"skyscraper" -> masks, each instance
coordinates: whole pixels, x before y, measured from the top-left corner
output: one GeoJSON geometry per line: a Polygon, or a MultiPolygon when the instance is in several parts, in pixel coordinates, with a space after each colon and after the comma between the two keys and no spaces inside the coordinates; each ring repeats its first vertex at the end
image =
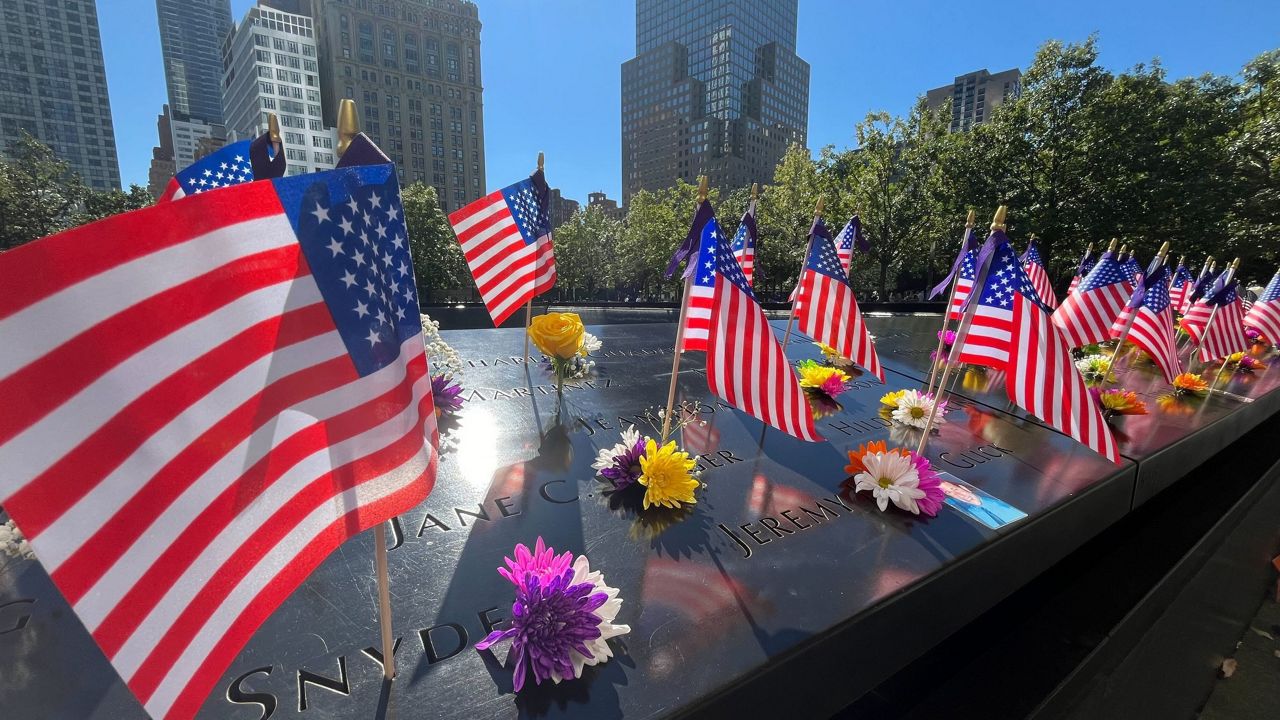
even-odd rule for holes
{"type": "Polygon", "coordinates": [[[0,17],[0,142],[0,154],[25,131],[51,147],[90,186],[98,190],[119,189],[120,177],[95,2],[91,0],[26,0],[22,2],[4,2],[0,17]]]}
{"type": "Polygon", "coordinates": [[[224,43],[224,88],[223,103],[228,129],[241,139],[255,137],[267,129],[267,113],[275,112],[280,122],[289,175],[334,168],[336,157],[336,131],[324,123],[321,99],[317,46],[312,19],[309,15],[280,11],[264,5],[250,9],[224,43]]]}
{"type": "Polygon", "coordinates": [[[712,185],[727,188],[771,181],[775,167],[791,143],[806,143],[809,65],[796,55],[798,0],[636,0],[636,56],[622,65],[622,182],[624,203],[640,189],[656,190],[672,185],[678,177],[692,183],[700,173],[707,175],[712,185]]]}
{"type": "Polygon", "coordinates": [[[377,3],[347,0],[315,0],[316,31],[320,44],[322,94],[326,124],[336,126],[336,111],[341,98],[355,99],[365,132],[397,163],[402,184],[419,181],[434,185],[442,206],[450,211],[486,194],[480,49],[480,23],[476,4],[463,0],[381,0],[377,3]]]}
{"type": "Polygon", "coordinates": [[[156,0],[157,11],[170,110],[174,119],[182,121],[195,120],[214,125],[224,125],[222,102],[222,44],[233,25],[229,0],[156,0]]]}
{"type": "Polygon", "coordinates": [[[975,125],[990,121],[994,109],[1007,101],[1018,98],[1021,93],[1021,70],[1014,68],[993,74],[984,69],[955,77],[952,84],[926,91],[926,104],[932,112],[947,106],[951,112],[950,128],[952,132],[966,131],[975,125]]]}

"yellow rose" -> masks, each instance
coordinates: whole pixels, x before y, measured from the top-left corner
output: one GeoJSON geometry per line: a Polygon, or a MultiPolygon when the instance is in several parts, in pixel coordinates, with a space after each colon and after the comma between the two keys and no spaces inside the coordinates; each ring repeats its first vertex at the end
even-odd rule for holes
{"type": "Polygon", "coordinates": [[[578,354],[583,345],[585,329],[579,316],[575,313],[547,313],[532,319],[528,332],[529,336],[536,347],[547,356],[563,360],[569,360],[578,354]]]}

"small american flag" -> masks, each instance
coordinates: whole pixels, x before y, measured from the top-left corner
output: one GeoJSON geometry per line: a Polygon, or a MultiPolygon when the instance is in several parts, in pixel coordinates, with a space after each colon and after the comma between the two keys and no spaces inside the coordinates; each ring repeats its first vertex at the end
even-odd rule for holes
{"type": "Polygon", "coordinates": [[[1215,305],[1209,303],[1210,298],[1223,290],[1228,272],[1224,271],[1219,275],[1215,277],[1211,273],[1205,278],[1197,282],[1197,286],[1192,293],[1192,301],[1182,320],[1182,325],[1194,344],[1201,343],[1203,331],[1215,305]]]}
{"type": "Polygon", "coordinates": [[[820,220],[814,224],[809,256],[801,276],[801,293],[809,299],[799,317],[798,327],[817,341],[834,348],[844,357],[863,367],[883,382],[885,378],[873,343],[864,322],[854,293],[842,268],[831,238],[823,222],[820,220]]]}
{"type": "Polygon", "coordinates": [[[707,351],[715,285],[715,272],[717,245],[724,234],[713,215],[702,223],[697,254],[690,257],[688,270],[693,272],[688,294],[682,351],[707,351]]]}
{"type": "Polygon", "coordinates": [[[1244,324],[1257,330],[1272,344],[1280,343],[1280,271],[1278,271],[1250,309],[1244,320],[1244,324]]]}
{"type": "Polygon", "coordinates": [[[784,432],[807,441],[820,442],[806,398],[780,344],[744,276],[726,239],[721,237],[717,244],[714,296],[706,366],[709,389],[734,406],[784,432]]]}
{"type": "Polygon", "coordinates": [[[254,631],[342,541],[420,503],[431,490],[436,468],[434,407],[395,168],[386,164],[264,181],[116,216],[0,254],[0,334],[24,339],[0,346],[0,389],[7,402],[0,423],[0,501],[29,538],[45,569],[130,690],[154,718],[192,718],[254,631]]]}
{"type": "Polygon", "coordinates": [[[1213,286],[1216,279],[1212,271],[1213,269],[1211,265],[1207,264],[1203,267],[1199,277],[1192,286],[1190,292],[1186,293],[1181,310],[1182,314],[1186,315],[1190,312],[1195,303],[1207,293],[1213,286]]]}
{"type": "Polygon", "coordinates": [[[859,216],[855,214],[849,220],[836,238],[836,249],[844,274],[849,276],[852,257],[855,249],[864,253],[869,252],[870,245],[863,235],[861,222],[859,216]]]}
{"type": "Polygon", "coordinates": [[[976,248],[965,253],[955,280],[955,291],[950,310],[950,319],[957,320],[962,316],[962,309],[972,289],[976,274],[976,260],[978,251],[976,248]]]}
{"type": "Polygon", "coordinates": [[[1086,277],[1098,260],[1091,250],[1087,250],[1082,257],[1076,273],[1073,277],[1069,286],[1067,293],[1069,295],[1075,292],[1079,284],[1085,276],[1086,277]]]}
{"type": "Polygon", "coordinates": [[[963,338],[958,361],[987,366],[1006,373],[1005,387],[1008,397],[1025,410],[1114,462],[1121,462],[1116,443],[1101,413],[1073,362],[1069,345],[1051,321],[1047,308],[1039,301],[1031,282],[1002,230],[995,230],[981,252],[991,256],[983,283],[975,289],[978,294],[969,327],[963,338]]]}
{"type": "MultiPolygon", "coordinates": [[[[927,298],[932,299],[947,291],[951,287],[953,280],[957,278],[963,264],[965,257],[978,248],[975,232],[972,227],[967,227],[961,249],[958,253],[948,274],[930,292],[927,298]]],[[[972,281],[972,273],[968,282],[971,287],[972,281]]]]}
{"type": "Polygon", "coordinates": [[[1061,331],[1070,346],[1078,347],[1104,341],[1110,338],[1110,329],[1115,320],[1125,308],[1130,298],[1132,289],[1122,268],[1112,252],[1104,252],[1077,289],[1076,293],[1069,295],[1052,315],[1052,321],[1061,331]]]}
{"type": "Polygon", "coordinates": [[[1234,279],[1224,284],[1226,272],[1215,283],[1213,290],[1195,304],[1184,319],[1184,323],[1194,342],[1198,343],[1200,360],[1207,363],[1247,349],[1249,344],[1244,332],[1244,311],[1238,291],[1238,283],[1234,279]]]}
{"type": "Polygon", "coordinates": [[[1131,287],[1135,286],[1143,273],[1143,269],[1135,259],[1136,252],[1130,252],[1121,262],[1121,267],[1124,274],[1131,287]]]}
{"type": "Polygon", "coordinates": [[[753,285],[754,261],[758,236],[756,221],[757,202],[752,200],[747,210],[742,217],[739,227],[733,239],[732,247],[735,257],[738,261],[746,278],[748,285],[753,285]]]}
{"type": "Polygon", "coordinates": [[[1119,338],[1131,315],[1133,320],[1128,339],[1150,356],[1163,373],[1167,382],[1172,383],[1174,378],[1181,373],[1173,330],[1173,314],[1167,277],[1171,274],[1167,266],[1161,265],[1157,270],[1141,280],[1132,300],[1111,327],[1112,337],[1119,338]]]}
{"type": "Polygon", "coordinates": [[[1038,296],[1045,305],[1052,310],[1058,306],[1058,301],[1054,292],[1042,258],[1035,240],[1031,240],[1026,251],[1021,259],[1024,269],[1030,278],[1038,296]]]}
{"type": "Polygon", "coordinates": [[[549,210],[549,188],[540,168],[531,177],[489,194],[450,214],[449,220],[458,238],[478,289],[496,325],[500,325],[509,316],[532,298],[552,288],[557,278],[549,210]]]}
{"type": "Polygon", "coordinates": [[[227,145],[197,161],[179,172],[169,183],[156,202],[166,202],[180,199],[189,195],[200,194],[207,191],[236,185],[255,180],[250,158],[251,140],[244,140],[227,145]]]}
{"type": "Polygon", "coordinates": [[[1180,262],[1171,276],[1170,299],[1171,307],[1176,311],[1180,310],[1194,283],[1194,279],[1186,265],[1180,262]]]}

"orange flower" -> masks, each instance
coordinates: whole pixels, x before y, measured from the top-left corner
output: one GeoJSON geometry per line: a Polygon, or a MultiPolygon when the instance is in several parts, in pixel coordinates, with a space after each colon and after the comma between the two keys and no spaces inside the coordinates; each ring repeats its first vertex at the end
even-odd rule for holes
{"type": "Polygon", "coordinates": [[[908,451],[902,448],[887,449],[885,441],[873,441],[861,445],[855,450],[848,450],[849,464],[844,468],[848,476],[852,476],[862,472],[866,472],[866,468],[862,460],[866,455],[878,453],[896,454],[908,457],[908,451]]]}
{"type": "Polygon", "coordinates": [[[1173,383],[1174,388],[1178,391],[1186,393],[1199,394],[1207,390],[1208,384],[1196,374],[1188,373],[1182,373],[1174,378],[1173,383]]]}

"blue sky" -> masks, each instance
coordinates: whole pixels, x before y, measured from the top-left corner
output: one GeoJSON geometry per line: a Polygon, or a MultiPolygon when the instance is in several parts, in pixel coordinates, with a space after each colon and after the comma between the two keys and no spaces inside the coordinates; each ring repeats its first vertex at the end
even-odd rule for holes
{"type": "MultiPolygon", "coordinates": [[[[1037,47],[1046,39],[1078,41],[1098,32],[1102,65],[1117,71],[1159,56],[1171,78],[1213,73],[1234,75],[1245,62],[1264,50],[1280,47],[1280,3],[1269,0],[1203,2],[1186,0],[1076,0],[1072,2],[1032,0],[972,0],[968,2],[800,0],[798,54],[811,65],[809,147],[852,145],[854,125],[871,109],[904,113],[924,90],[949,83],[955,75],[985,67],[992,71],[1028,65],[1037,47]]],[[[620,194],[620,64],[634,55],[634,3],[626,0],[480,0],[487,174],[490,189],[512,182],[532,170],[538,150],[546,151],[548,181],[581,201],[590,191],[603,190],[616,199],[620,194]]],[[[123,180],[145,185],[157,115],[166,99],[154,0],[98,0],[107,72],[123,180]]],[[[232,0],[233,15],[240,19],[255,0],[232,0]]]]}

